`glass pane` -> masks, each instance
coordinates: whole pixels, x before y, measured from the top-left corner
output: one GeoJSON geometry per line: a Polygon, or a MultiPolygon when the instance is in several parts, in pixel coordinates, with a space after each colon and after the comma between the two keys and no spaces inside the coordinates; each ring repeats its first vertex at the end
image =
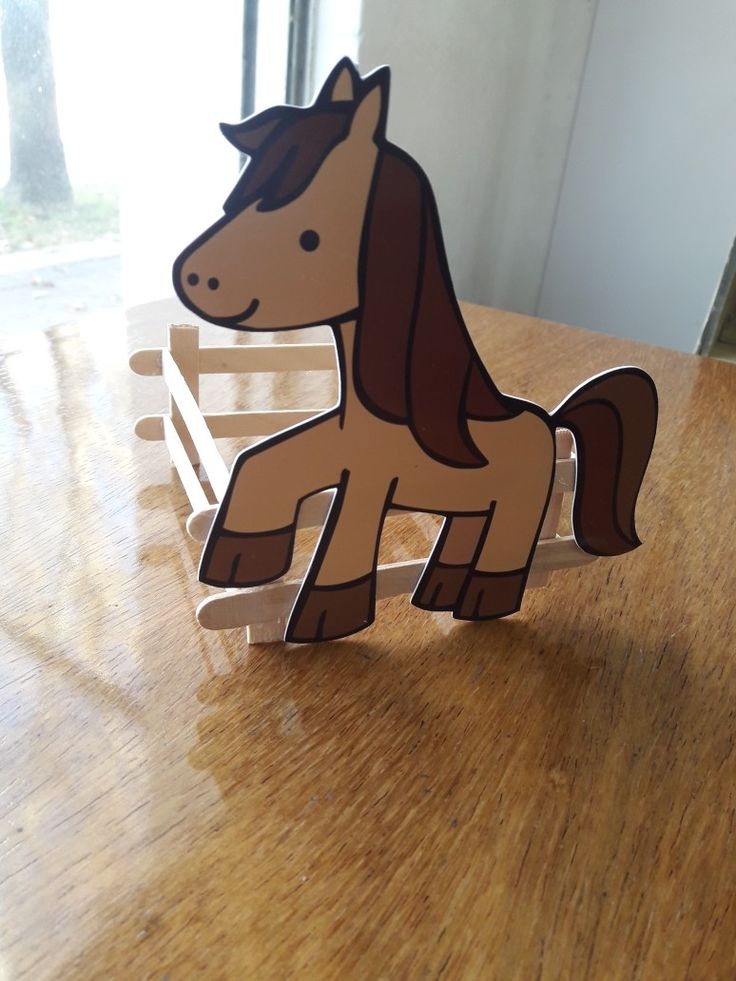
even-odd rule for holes
{"type": "Polygon", "coordinates": [[[47,326],[74,318],[83,312],[120,303],[121,279],[119,224],[119,149],[113,136],[115,118],[119,115],[120,59],[116,42],[115,18],[108,6],[86,0],[2,0],[0,27],[4,70],[0,78],[0,261],[0,285],[3,297],[0,330],[19,330],[47,326]]]}
{"type": "MultiPolygon", "coordinates": [[[[222,0],[205,6],[172,0],[128,0],[118,5],[91,0],[0,0],[3,66],[0,83],[0,331],[28,330],[69,322],[89,313],[171,296],[171,264],[181,248],[221,213],[221,205],[237,177],[238,153],[221,135],[218,123],[240,119],[244,0],[222,0]]],[[[257,109],[284,99],[289,0],[260,5],[256,89],[257,109]]]]}

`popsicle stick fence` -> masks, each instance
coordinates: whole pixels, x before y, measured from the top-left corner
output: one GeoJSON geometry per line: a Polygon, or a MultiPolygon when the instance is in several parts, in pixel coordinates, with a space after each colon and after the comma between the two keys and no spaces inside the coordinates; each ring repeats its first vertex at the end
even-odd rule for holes
{"type": "MultiPolygon", "coordinates": [[[[202,374],[337,370],[333,345],[329,343],[200,347],[198,327],[171,324],[168,348],[137,349],[130,357],[130,368],[139,375],[162,375],[169,393],[169,412],[140,417],[135,424],[135,433],[144,440],[164,441],[192,508],[186,527],[193,540],[204,542],[219,505],[210,503],[198,470],[204,470],[217,503],[223,499],[230,474],[215,439],[265,437],[314,416],[320,410],[284,409],[203,413],[199,404],[199,381],[202,374]]],[[[286,621],[301,582],[281,580],[255,588],[218,590],[198,604],[195,617],[207,629],[245,627],[249,644],[283,640],[286,621]]],[[[527,589],[545,585],[553,571],[590,563],[596,559],[581,550],[572,536],[559,536],[558,530],[564,494],[574,490],[575,468],[572,436],[567,430],[558,430],[554,488],[535,554],[527,589]]],[[[379,599],[412,592],[428,557],[382,565],[378,567],[377,595],[379,599]]],[[[298,517],[298,528],[311,528],[323,525],[334,491],[324,491],[303,501],[298,517]]]]}

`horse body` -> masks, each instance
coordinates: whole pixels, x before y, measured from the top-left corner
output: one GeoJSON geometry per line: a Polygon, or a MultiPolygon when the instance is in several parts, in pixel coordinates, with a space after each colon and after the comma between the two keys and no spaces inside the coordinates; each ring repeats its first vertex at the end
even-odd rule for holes
{"type": "Polygon", "coordinates": [[[340,368],[340,401],[332,410],[246,450],[239,456],[202,556],[200,580],[225,587],[258,585],[284,575],[291,563],[299,505],[308,496],[333,487],[334,498],[323,533],[287,626],[287,640],[310,641],[344,636],[366,627],[374,619],[376,562],[383,522],[389,508],[435,512],[446,521],[411,601],[424,609],[449,610],[459,619],[490,619],[519,609],[554,475],[554,430],[566,424],[575,434],[582,471],[600,499],[577,493],[574,517],[586,549],[610,555],[636,546],[633,509],[653,439],[656,403],[652,382],[640,369],[617,369],[587,384],[554,413],[499,393],[475,351],[454,297],[431,188],[418,165],[384,138],[389,81],[385,69],[363,80],[347,60],[335,68],[312,108],[280,107],[226,130],[226,135],[253,158],[226,205],[225,216],[185,250],[174,265],[176,292],[188,306],[214,322],[239,329],[287,329],[327,322],[333,327],[340,368]]]}

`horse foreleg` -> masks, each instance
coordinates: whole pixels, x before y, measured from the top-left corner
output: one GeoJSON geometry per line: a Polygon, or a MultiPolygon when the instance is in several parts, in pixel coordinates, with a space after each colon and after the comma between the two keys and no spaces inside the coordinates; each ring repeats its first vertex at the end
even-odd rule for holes
{"type": "Polygon", "coordinates": [[[283,576],[291,564],[295,538],[297,509],[300,500],[322,487],[334,486],[339,481],[339,470],[335,468],[329,451],[330,419],[323,423],[278,438],[275,442],[261,445],[240,455],[233,468],[228,487],[205,545],[200,565],[199,579],[208,584],[225,587],[243,587],[261,585],[283,576]]]}
{"type": "Polygon", "coordinates": [[[487,515],[473,516],[455,515],[446,517],[440,533],[411,599],[412,604],[423,609],[433,611],[451,611],[457,603],[466,580],[472,568],[487,522],[487,515]]]}
{"type": "Polygon", "coordinates": [[[348,636],[370,625],[375,618],[376,566],[380,536],[395,484],[388,486],[368,483],[345,472],[341,479],[313,560],[289,619],[285,639],[290,642],[306,643],[348,636]]]}

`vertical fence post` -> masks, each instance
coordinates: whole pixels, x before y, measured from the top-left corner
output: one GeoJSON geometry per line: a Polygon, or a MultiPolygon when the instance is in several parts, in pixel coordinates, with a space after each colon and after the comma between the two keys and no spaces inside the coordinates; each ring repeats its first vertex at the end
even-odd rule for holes
{"type": "Polygon", "coordinates": [[[288,614],[274,621],[263,623],[246,625],[246,642],[249,644],[257,644],[276,643],[283,642],[286,630],[288,618],[288,614]]]}
{"type": "MultiPolygon", "coordinates": [[[[169,348],[173,359],[179,368],[195,400],[199,403],[199,329],[195,326],[170,324],[168,332],[169,348]]],[[[186,450],[189,459],[194,467],[201,463],[196,449],[174,400],[170,397],[169,404],[170,416],[186,450]]]]}
{"type": "MultiPolygon", "coordinates": [[[[539,536],[539,540],[554,539],[557,534],[564,492],[555,492],[551,495],[548,507],[539,536]]],[[[572,456],[573,441],[572,434],[567,430],[557,430],[556,435],[556,459],[568,459],[572,456]]],[[[528,582],[528,586],[537,587],[545,586],[551,577],[549,572],[537,571],[530,574],[528,582]]]]}

